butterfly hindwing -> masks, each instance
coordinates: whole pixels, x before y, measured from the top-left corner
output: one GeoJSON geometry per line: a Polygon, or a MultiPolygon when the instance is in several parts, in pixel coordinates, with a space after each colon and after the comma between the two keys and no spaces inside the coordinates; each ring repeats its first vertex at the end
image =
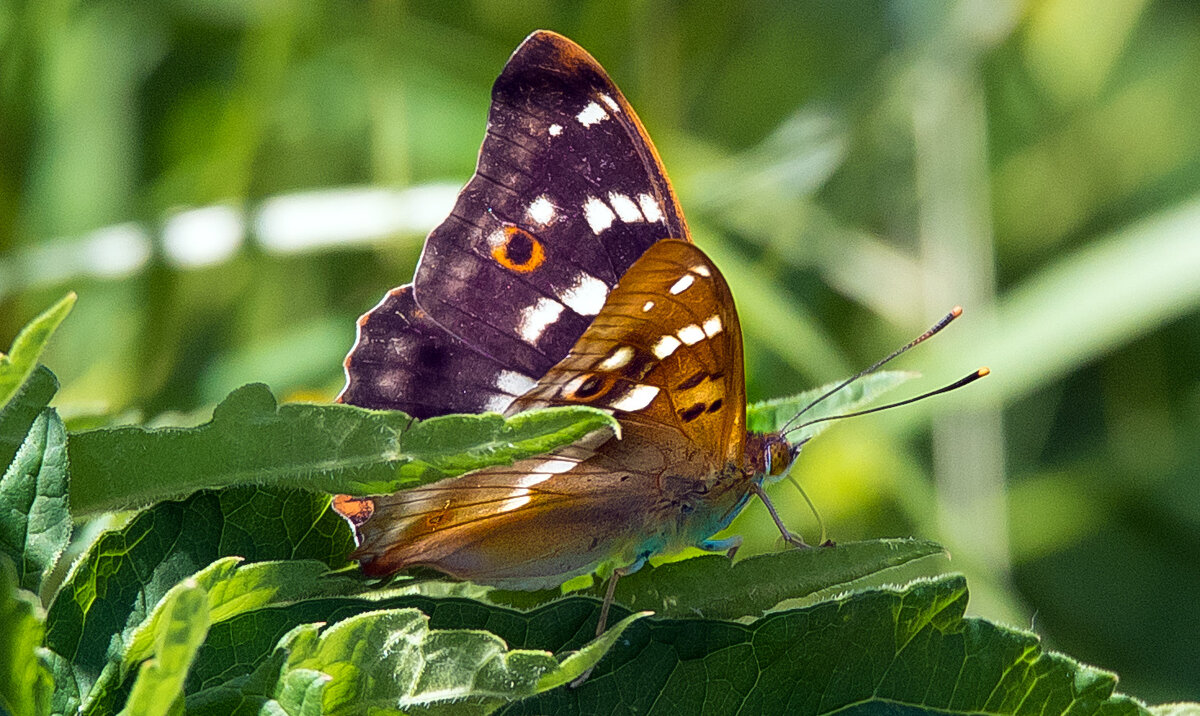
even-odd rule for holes
{"type": "Polygon", "coordinates": [[[475,175],[463,190],[449,218],[430,234],[414,279],[415,301],[439,324],[514,370],[538,376],[566,354],[603,304],[609,290],[646,249],[662,238],[688,239],[687,228],[658,156],[632,108],[598,63],[570,40],[547,31],[532,34],[516,51],[494,85],[486,135],[475,175]]]}
{"type": "Polygon", "coordinates": [[[532,378],[507,368],[499,361],[479,353],[434,323],[414,304],[411,285],[394,289],[371,311],[359,319],[356,346],[345,361],[347,384],[339,398],[341,402],[376,409],[399,409],[419,419],[452,412],[471,413],[505,409],[513,399],[535,383],[532,378]]]}
{"type": "MultiPolygon", "coordinates": [[[[552,587],[569,577],[589,571],[598,562],[629,549],[631,536],[643,531],[656,488],[653,473],[628,467],[629,459],[638,457],[639,449],[630,444],[617,460],[602,448],[613,440],[607,430],[545,456],[522,460],[510,466],[491,468],[373,500],[374,516],[359,528],[361,543],[354,556],[367,574],[384,575],[408,566],[428,566],[455,577],[497,586],[526,589],[552,587]]],[[[653,457],[659,454],[647,443],[639,443],[653,457]]]]}

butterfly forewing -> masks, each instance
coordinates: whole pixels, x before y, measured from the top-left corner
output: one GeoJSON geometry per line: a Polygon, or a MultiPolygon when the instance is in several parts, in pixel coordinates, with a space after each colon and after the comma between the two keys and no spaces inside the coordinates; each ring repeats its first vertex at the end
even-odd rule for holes
{"type": "Polygon", "coordinates": [[[553,33],[537,32],[518,48],[494,85],[486,135],[476,173],[459,197],[450,217],[430,235],[414,279],[416,302],[437,322],[487,355],[501,357],[514,369],[536,377],[563,357],[600,309],[609,290],[647,248],[662,238],[688,239],[687,228],[657,154],[629,104],[596,61],[574,43],[553,33]]]}
{"type": "Polygon", "coordinates": [[[509,412],[550,405],[583,404],[614,410],[623,425],[641,424],[666,433],[662,439],[669,445],[680,445],[680,437],[670,438],[673,431],[702,452],[697,457],[716,463],[742,462],[745,412],[743,363],[740,327],[729,287],[713,263],[694,244],[678,241],[663,241],[650,248],[622,279],[605,306],[568,355],[510,407],[509,412]]]}
{"type": "Polygon", "coordinates": [[[347,385],[339,399],[351,404],[404,410],[420,418],[454,412],[499,411],[567,353],[603,304],[613,285],[646,249],[662,238],[688,239],[688,230],[657,153],[629,104],[598,63],[572,41],[543,30],[531,35],[514,53],[494,86],[487,131],[475,175],[458,197],[451,215],[429,235],[410,294],[401,305],[387,299],[360,321],[359,339],[346,361],[347,385]]]}

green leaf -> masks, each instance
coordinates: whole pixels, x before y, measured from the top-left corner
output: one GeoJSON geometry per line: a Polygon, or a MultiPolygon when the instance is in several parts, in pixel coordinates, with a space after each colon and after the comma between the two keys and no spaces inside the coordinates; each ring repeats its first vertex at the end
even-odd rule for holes
{"type": "Polygon", "coordinates": [[[8,355],[0,353],[0,406],[5,405],[9,402],[37,367],[37,362],[47,343],[57,327],[70,311],[76,300],[75,293],[69,293],[48,309],[34,319],[21,330],[14,340],[8,355]]]}
{"type": "Polygon", "coordinates": [[[0,407],[0,468],[7,468],[12,462],[19,448],[25,440],[31,426],[58,390],[58,381],[48,369],[39,365],[6,404],[0,407]]]}
{"type": "Polygon", "coordinates": [[[44,612],[36,595],[20,588],[16,571],[13,565],[4,555],[0,555],[0,712],[17,716],[39,716],[50,712],[53,682],[49,671],[37,656],[37,650],[42,641],[44,612]]]}
{"type": "MultiPolygon", "coordinates": [[[[865,714],[882,712],[911,714],[1036,713],[1145,714],[1135,701],[1113,693],[1115,677],[1042,649],[1037,635],[963,617],[968,595],[963,577],[951,577],[933,581],[918,581],[903,588],[864,591],[804,608],[774,613],[748,624],[703,620],[646,619],[632,626],[583,687],[552,691],[505,708],[505,714],[674,713],[712,713],[865,714]]],[[[567,649],[578,639],[577,622],[559,615],[560,624],[544,623],[574,598],[543,607],[524,629],[544,648],[567,649]]]]}
{"type": "MultiPolygon", "coordinates": [[[[794,421],[793,425],[843,414],[859,409],[904,382],[916,377],[916,373],[897,371],[881,371],[860,378],[830,395],[804,413],[802,417],[794,421]]],[[[747,423],[750,430],[764,432],[779,430],[790,420],[819,397],[836,387],[836,382],[786,398],[781,398],[750,404],[747,409],[747,423]]],[[[803,428],[788,435],[794,444],[814,437],[831,424],[831,420],[803,428]]]]}
{"type": "Polygon", "coordinates": [[[102,534],[74,567],[49,610],[45,645],[70,662],[80,691],[86,694],[108,663],[119,663],[138,627],[149,618],[152,610],[174,585],[222,557],[239,556],[250,562],[287,559],[318,560],[333,568],[343,567],[354,540],[347,524],[328,508],[330,498],[303,491],[259,488],[234,488],[217,493],[201,492],[184,501],[160,503],[133,518],[123,528],[102,534]]]}
{"type": "Polygon", "coordinates": [[[188,579],[172,590],[163,601],[160,618],[154,621],[154,639],[153,658],[143,662],[122,714],[153,716],[164,716],[169,713],[182,713],[184,682],[191,664],[208,631],[209,623],[208,594],[195,581],[188,579]]]}
{"type": "MultiPolygon", "coordinates": [[[[367,589],[361,580],[329,575],[329,568],[324,562],[313,560],[276,561],[247,564],[239,557],[226,557],[217,560],[180,584],[195,584],[207,594],[207,611],[210,624],[216,624],[254,610],[288,605],[302,600],[358,593],[367,589]]],[[[132,633],[127,650],[123,656],[123,668],[127,669],[149,656],[154,644],[155,635],[161,631],[159,624],[166,616],[164,611],[171,600],[172,592],[181,587],[177,584],[155,608],[149,618],[132,633]]]]}
{"type": "Polygon", "coordinates": [[[0,523],[0,553],[8,555],[18,567],[20,587],[38,593],[43,577],[53,566],[69,542],[72,526],[68,503],[67,478],[66,432],[55,410],[47,408],[38,416],[8,469],[0,478],[0,513],[6,516],[0,523]]]}
{"type": "Polygon", "coordinates": [[[734,563],[722,555],[707,555],[640,570],[618,582],[614,599],[628,608],[650,610],[662,617],[702,617],[708,619],[734,620],[746,617],[758,617],[783,602],[833,590],[846,591],[857,581],[929,556],[946,554],[943,547],[929,540],[890,539],[841,544],[830,548],[794,549],[749,557],[734,563]]]}
{"type": "Polygon", "coordinates": [[[212,422],[193,428],[108,428],[72,434],[69,448],[72,467],[72,507],[76,514],[127,508],[171,497],[177,498],[200,489],[249,484],[299,487],[318,491],[363,494],[389,493],[489,465],[505,464],[573,442],[594,430],[615,427],[613,417],[592,408],[560,408],[526,412],[506,420],[497,414],[444,416],[419,422],[398,411],[371,411],[347,405],[288,404],[279,406],[265,385],[251,384],[232,392],[214,411],[212,422]]]}
{"type": "Polygon", "coordinates": [[[50,714],[74,714],[79,712],[85,694],[83,686],[77,682],[75,670],[68,660],[49,649],[41,648],[37,650],[37,658],[51,676],[53,683],[53,689],[50,705],[50,714]]]}
{"type": "MultiPolygon", "coordinates": [[[[794,549],[754,556],[734,562],[722,555],[704,555],[654,566],[648,565],[633,574],[619,579],[614,596],[616,603],[632,609],[653,611],[658,617],[698,617],[728,620],[757,617],[787,601],[847,590],[868,577],[880,577],[890,570],[930,556],[946,554],[944,548],[930,540],[888,539],[840,544],[830,548],[794,549]]],[[[562,598],[559,589],[524,592],[492,589],[481,596],[489,602],[527,609],[562,598]]],[[[598,580],[592,587],[571,594],[577,596],[589,594],[599,598],[606,588],[606,581],[598,580]]]]}
{"type": "Polygon", "coordinates": [[[415,709],[425,713],[488,713],[504,703],[565,684],[591,668],[633,622],[645,614],[632,614],[601,637],[560,663],[550,652],[535,650],[509,650],[504,641],[489,632],[474,630],[430,630],[429,617],[416,608],[370,612],[345,619],[319,633],[316,624],[291,632],[280,647],[288,651],[287,664],[280,678],[279,702],[288,713],[300,713],[318,683],[325,713],[357,713],[371,709],[399,713],[415,709]],[[313,677],[316,672],[331,677],[327,683],[313,677]]]}

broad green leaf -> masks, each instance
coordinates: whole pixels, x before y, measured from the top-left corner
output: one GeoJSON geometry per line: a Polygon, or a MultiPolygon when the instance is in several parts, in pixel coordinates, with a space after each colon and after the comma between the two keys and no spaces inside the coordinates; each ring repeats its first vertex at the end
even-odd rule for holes
{"type": "Polygon", "coordinates": [[[37,650],[42,640],[44,614],[36,595],[20,587],[14,566],[4,555],[0,555],[0,712],[17,716],[38,716],[49,713],[53,684],[50,673],[37,657],[37,650]]]}
{"type": "MultiPolygon", "coordinates": [[[[851,587],[856,580],[943,551],[935,543],[907,540],[888,540],[801,551],[791,551],[747,559],[732,566],[724,556],[703,557],[656,567],[647,567],[618,583],[617,603],[641,609],[662,610],[661,616],[703,616],[716,619],[755,616],[785,600],[851,587]],[[722,588],[714,591],[712,584],[720,584],[722,588]]],[[[194,670],[196,690],[216,688],[233,674],[248,674],[259,660],[266,658],[276,640],[293,627],[309,621],[327,621],[383,606],[417,606],[441,622],[444,615],[469,604],[474,609],[490,611],[492,620],[511,620],[510,611],[452,597],[463,596],[528,609],[563,598],[557,590],[530,593],[489,590],[468,584],[441,581],[406,584],[376,592],[377,603],[358,598],[321,600],[239,614],[225,623],[214,623],[209,640],[194,670]],[[237,642],[237,649],[220,646],[237,642]]],[[[603,584],[598,584],[591,593],[602,594],[603,584]]]]}
{"type": "Polygon", "coordinates": [[[48,369],[39,365],[8,402],[0,406],[0,469],[6,469],[15,457],[17,451],[24,441],[33,423],[47,405],[58,389],[58,381],[48,369]]]}
{"type": "Polygon", "coordinates": [[[443,416],[418,422],[398,411],[373,411],[342,404],[278,404],[264,384],[249,384],[231,393],[214,411],[212,422],[193,428],[107,428],[72,434],[69,448],[72,467],[72,509],[78,514],[138,506],[204,489],[248,484],[299,487],[316,491],[373,494],[389,493],[489,465],[506,464],[574,441],[596,429],[612,429],[616,422],[606,413],[589,408],[560,408],[523,413],[507,420],[496,414],[443,416]]]}
{"type": "MultiPolygon", "coordinates": [[[[635,573],[619,580],[615,592],[615,602],[628,608],[650,610],[658,617],[698,617],[729,620],[760,616],[783,602],[852,588],[860,580],[885,574],[890,570],[933,555],[945,554],[944,548],[930,540],[890,539],[841,544],[828,548],[794,549],[754,556],[734,562],[722,555],[704,555],[655,566],[647,565],[635,573]]],[[[561,592],[556,589],[531,592],[489,590],[481,597],[489,602],[527,609],[561,598],[561,592]]],[[[589,594],[598,598],[605,594],[606,580],[598,580],[591,587],[571,594],[577,596],[589,594]]]]}
{"type": "Polygon", "coordinates": [[[205,638],[209,625],[208,595],[195,581],[188,579],[172,590],[164,600],[160,619],[155,620],[153,657],[142,663],[122,715],[164,716],[168,714],[182,714],[184,681],[197,651],[205,638]]]}
{"type": "Polygon", "coordinates": [[[159,622],[166,617],[164,611],[171,602],[173,592],[187,584],[194,584],[205,592],[208,602],[207,610],[210,624],[216,624],[254,610],[288,605],[302,600],[359,593],[365,590],[364,581],[329,575],[329,568],[324,562],[313,560],[299,560],[246,563],[239,557],[225,557],[217,560],[171,590],[156,606],[149,618],[133,632],[123,659],[123,670],[149,657],[156,636],[160,631],[159,622]]]}
{"type": "Polygon", "coordinates": [[[945,554],[944,548],[929,540],[891,539],[842,544],[828,548],[794,549],[750,557],[735,563],[720,555],[707,555],[640,570],[618,582],[614,599],[628,608],[649,610],[661,617],[702,617],[708,619],[734,620],[746,617],[758,617],[782,602],[832,590],[847,590],[858,580],[929,556],[945,554]]]}
{"type": "Polygon", "coordinates": [[[75,293],[69,293],[25,326],[17,335],[7,355],[0,353],[0,406],[6,405],[37,367],[37,361],[55,330],[70,311],[76,300],[75,293]]]}
{"type": "MultiPolygon", "coordinates": [[[[960,576],[931,581],[918,581],[903,588],[865,591],[799,609],[777,612],[747,624],[705,620],[646,619],[631,627],[586,684],[576,689],[559,689],[505,708],[505,714],[676,713],[709,714],[750,713],[830,714],[902,713],[907,714],[1016,714],[1032,713],[1145,714],[1137,702],[1113,693],[1115,677],[1041,648],[1037,635],[962,616],[967,600],[966,583],[960,576]]],[[[579,640],[578,622],[562,619],[560,624],[528,623],[525,628],[541,648],[566,649],[579,640]]],[[[575,599],[567,599],[535,612],[546,617],[575,599]]],[[[522,642],[498,628],[493,631],[517,645],[522,642]]]]}
{"type": "Polygon", "coordinates": [[[118,664],[138,626],[148,619],[153,608],[174,585],[222,557],[239,556],[250,562],[287,559],[320,561],[335,569],[344,566],[354,542],[347,523],[328,509],[329,498],[302,491],[250,487],[199,493],[184,501],[160,503],[136,516],[122,528],[103,534],[73,568],[48,612],[46,646],[71,662],[81,691],[86,693],[109,662],[118,664]]]}
{"type": "MultiPolygon", "coordinates": [[[[791,424],[796,425],[847,413],[861,408],[906,381],[916,377],[916,373],[897,371],[881,371],[863,377],[838,390],[812,407],[791,424]]],[[[752,404],[747,407],[747,423],[750,430],[764,432],[779,430],[816,399],[836,387],[836,382],[791,397],[773,399],[752,404]]],[[[814,437],[834,421],[826,421],[802,428],[788,435],[794,444],[814,437]]]]}
{"type": "Polygon", "coordinates": [[[281,679],[281,703],[289,713],[300,713],[298,694],[308,697],[309,688],[297,689],[291,673],[298,670],[300,684],[313,685],[313,672],[327,674],[332,680],[321,685],[324,713],[359,713],[371,709],[400,713],[416,709],[424,713],[488,713],[502,704],[567,683],[593,666],[640,614],[634,614],[617,624],[606,634],[560,663],[550,652],[535,650],[510,650],[503,640],[483,630],[431,630],[428,616],[416,608],[371,612],[351,617],[318,632],[316,625],[293,631],[281,646],[288,651],[288,661],[281,679]]]}
{"type": "Polygon", "coordinates": [[[53,689],[50,705],[50,714],[73,714],[78,713],[83,701],[85,687],[77,681],[76,672],[68,660],[49,649],[39,648],[37,652],[38,659],[50,675],[53,682],[53,689]]]}
{"type": "Polygon", "coordinates": [[[12,462],[0,478],[0,513],[5,516],[0,522],[0,552],[11,558],[18,569],[20,587],[38,593],[44,575],[52,568],[69,541],[72,525],[68,504],[67,477],[66,432],[55,410],[47,408],[38,416],[12,462]]]}

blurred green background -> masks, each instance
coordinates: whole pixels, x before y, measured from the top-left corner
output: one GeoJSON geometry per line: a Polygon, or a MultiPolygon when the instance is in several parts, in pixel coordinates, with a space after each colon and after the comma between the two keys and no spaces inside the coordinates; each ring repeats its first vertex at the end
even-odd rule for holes
{"type": "MultiPolygon", "coordinates": [[[[750,399],[790,394],[849,374],[916,334],[958,302],[967,312],[944,336],[899,361],[925,375],[905,388],[928,389],[988,364],[995,375],[967,389],[902,410],[843,423],[807,448],[797,471],[839,540],[912,535],[942,540],[971,581],[973,613],[1037,630],[1053,648],[1121,674],[1123,690],[1153,702],[1200,697],[1200,106],[1200,5],[1190,0],[791,2],[250,2],[0,1],[0,344],[6,346],[21,324],[70,288],[81,297],[45,359],[64,384],[56,403],[75,427],[118,419],[180,424],[204,419],[214,403],[242,382],[263,381],[286,398],[328,400],[336,394],[357,316],[410,276],[424,235],[443,215],[474,167],[493,80],[520,39],[539,26],[563,32],[591,50],[623,89],[656,140],[696,235],[733,283],[746,333],[750,399]]],[[[776,548],[771,520],[755,505],[738,524],[755,551],[776,548]]],[[[789,520],[816,537],[804,504],[785,485],[775,491],[789,520]]]]}

